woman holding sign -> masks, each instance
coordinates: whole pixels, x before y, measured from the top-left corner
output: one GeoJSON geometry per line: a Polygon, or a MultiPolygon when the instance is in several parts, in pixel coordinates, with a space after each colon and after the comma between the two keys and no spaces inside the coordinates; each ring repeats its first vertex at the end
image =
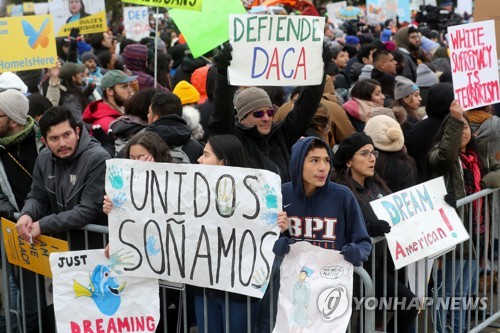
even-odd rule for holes
{"type": "MultiPolygon", "coordinates": [[[[392,193],[385,183],[375,172],[375,165],[379,152],[375,150],[372,138],[363,133],[355,133],[342,141],[334,157],[334,165],[336,172],[333,178],[335,182],[345,185],[353,192],[360,206],[366,224],[366,228],[370,237],[376,237],[383,236],[391,230],[390,224],[386,221],[378,219],[370,205],[370,201],[378,199],[392,193]]],[[[398,299],[403,301],[398,303],[394,315],[387,325],[386,332],[411,332],[417,315],[417,308],[409,306],[415,296],[398,278],[394,273],[394,265],[391,258],[387,258],[387,266],[384,266],[384,252],[385,243],[379,241],[376,245],[376,257],[371,256],[365,265],[366,269],[375,280],[375,295],[378,299],[383,296],[394,298],[397,294],[398,299]],[[373,271],[372,267],[387,267],[387,269],[377,269],[373,271]],[[384,288],[387,292],[384,296],[384,288]],[[397,325],[394,324],[397,317],[397,325]],[[385,274],[387,278],[383,279],[385,274]]]]}
{"type": "MultiPolygon", "coordinates": [[[[487,142],[476,141],[472,135],[469,120],[464,114],[462,106],[455,99],[450,106],[450,114],[444,118],[441,128],[436,137],[436,144],[429,154],[428,161],[434,177],[444,176],[448,192],[454,192],[457,200],[477,192],[484,188],[500,188],[500,163],[487,153],[487,142]]],[[[478,260],[481,267],[487,269],[488,239],[489,226],[483,210],[485,203],[482,198],[472,202],[472,212],[473,220],[472,225],[465,225],[473,241],[472,246],[468,241],[463,245],[464,252],[462,261],[446,260],[444,274],[438,274],[438,282],[444,283],[445,297],[475,295],[478,260]],[[452,266],[455,270],[455,274],[452,274],[452,266]]],[[[446,325],[452,325],[454,332],[466,331],[466,310],[454,310],[454,323],[447,323],[451,316],[451,311],[443,311],[439,312],[438,332],[445,331],[446,325]]],[[[455,254],[459,257],[460,253],[455,254]]]]}

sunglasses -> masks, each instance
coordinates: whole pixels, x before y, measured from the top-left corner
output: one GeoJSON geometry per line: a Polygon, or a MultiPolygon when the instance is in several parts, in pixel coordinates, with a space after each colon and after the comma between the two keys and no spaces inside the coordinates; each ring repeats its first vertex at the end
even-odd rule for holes
{"type": "Polygon", "coordinates": [[[252,112],[253,117],[257,118],[261,118],[265,116],[263,115],[267,113],[268,117],[273,117],[275,112],[274,109],[270,109],[263,111],[261,110],[252,112]]]}

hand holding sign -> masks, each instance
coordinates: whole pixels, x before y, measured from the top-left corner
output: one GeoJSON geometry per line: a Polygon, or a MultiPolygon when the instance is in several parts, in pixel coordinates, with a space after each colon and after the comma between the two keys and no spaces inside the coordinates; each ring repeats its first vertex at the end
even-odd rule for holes
{"type": "Polygon", "coordinates": [[[463,112],[464,112],[463,108],[462,107],[459,102],[460,101],[455,100],[451,103],[450,108],[450,116],[458,120],[464,120],[463,112]]]}

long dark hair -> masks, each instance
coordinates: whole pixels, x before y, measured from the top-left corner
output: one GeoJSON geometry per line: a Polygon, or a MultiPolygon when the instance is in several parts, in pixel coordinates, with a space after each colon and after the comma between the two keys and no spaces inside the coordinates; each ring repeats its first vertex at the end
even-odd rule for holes
{"type": "MultiPolygon", "coordinates": [[[[447,114],[443,120],[441,124],[441,126],[439,130],[436,134],[434,138],[434,144],[431,146],[433,147],[438,144],[439,144],[444,134],[445,129],[446,125],[450,120],[451,116],[451,114],[447,114]]],[[[474,134],[472,131],[472,129],[470,121],[467,115],[465,114],[464,113],[464,118],[465,118],[471,130],[471,138],[469,142],[466,146],[466,150],[472,150],[476,151],[476,142],[474,134]]]]}
{"type": "Polygon", "coordinates": [[[244,148],[240,140],[236,136],[228,134],[221,135],[211,136],[208,141],[214,153],[219,160],[223,160],[225,166],[242,167],[249,167],[248,160],[246,156],[244,148]]]}
{"type": "Polygon", "coordinates": [[[360,99],[362,100],[371,101],[372,97],[372,94],[375,90],[377,86],[381,86],[381,85],[377,80],[371,79],[367,79],[356,82],[352,88],[351,93],[351,97],[360,99]]]}
{"type": "MultiPolygon", "coordinates": [[[[400,160],[406,164],[410,165],[413,175],[416,181],[417,175],[417,170],[415,160],[403,149],[400,150],[395,152],[388,152],[379,150],[379,155],[376,162],[375,167],[376,172],[382,176],[386,185],[394,185],[390,180],[395,176],[389,177],[388,175],[394,172],[394,167],[393,160],[400,160]]],[[[398,191],[394,188],[391,188],[391,192],[395,192],[398,191]]]]}
{"type": "MultiPolygon", "coordinates": [[[[85,11],[85,6],[83,0],[80,0],[81,8],[79,12],[80,15],[82,16],[88,14],[85,11]]],[[[71,15],[74,15],[72,12],[71,15]]]]}
{"type": "Polygon", "coordinates": [[[129,158],[130,150],[133,145],[140,145],[144,147],[153,157],[155,162],[163,162],[170,163],[172,162],[172,158],[170,154],[170,150],[168,146],[162,138],[155,133],[151,132],[144,132],[135,135],[130,139],[124,149],[126,158],[129,158]]]}

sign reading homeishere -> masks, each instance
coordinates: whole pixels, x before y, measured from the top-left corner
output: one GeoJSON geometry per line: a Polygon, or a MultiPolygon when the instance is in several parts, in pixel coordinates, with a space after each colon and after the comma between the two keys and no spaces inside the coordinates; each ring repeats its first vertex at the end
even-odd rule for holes
{"type": "Polygon", "coordinates": [[[321,83],[323,76],[323,68],[322,51],[325,17],[301,16],[261,15],[230,15],[229,22],[230,42],[233,49],[231,64],[228,69],[228,77],[231,85],[270,86],[305,85],[316,85],[321,83]]]}

